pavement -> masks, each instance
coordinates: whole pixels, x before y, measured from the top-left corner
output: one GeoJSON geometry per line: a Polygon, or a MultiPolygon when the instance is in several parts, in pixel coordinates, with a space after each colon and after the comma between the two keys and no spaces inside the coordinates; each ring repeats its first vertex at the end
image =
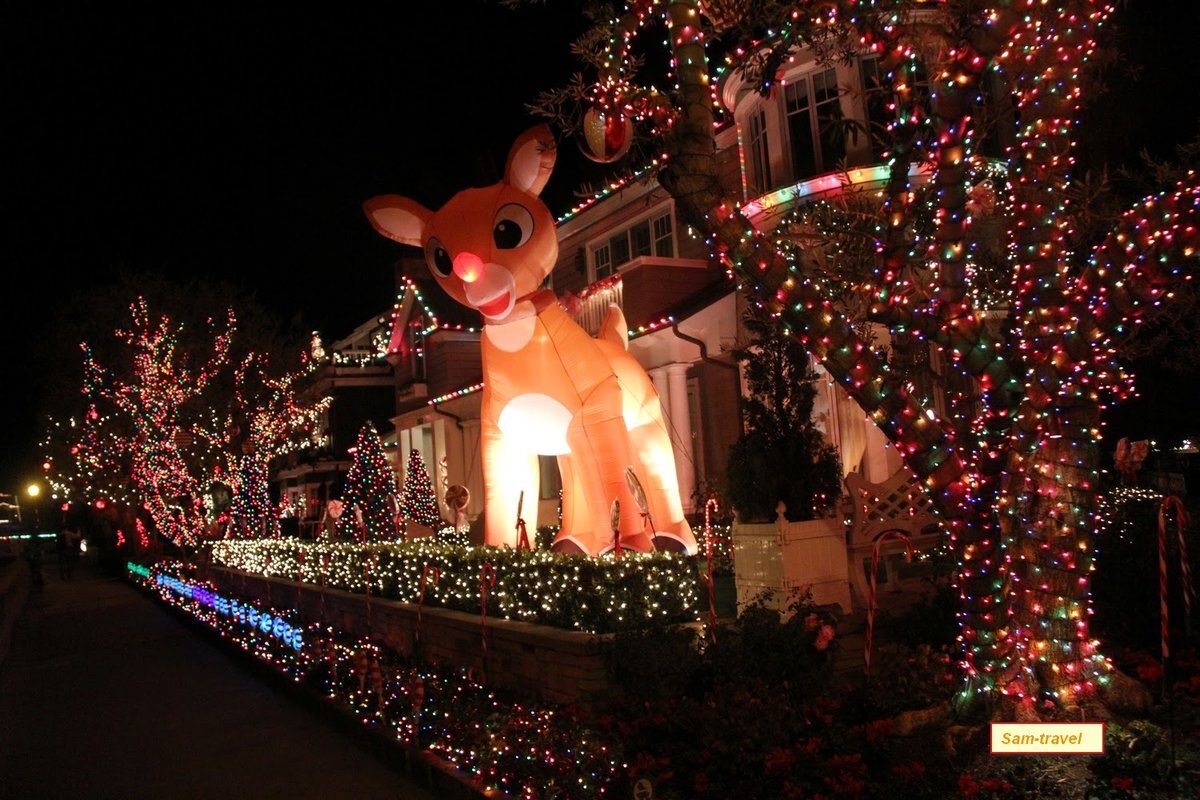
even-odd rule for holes
{"type": "Polygon", "coordinates": [[[193,798],[352,798],[356,800],[429,800],[433,797],[340,728],[297,701],[276,682],[266,681],[239,654],[231,652],[124,581],[102,575],[86,559],[76,567],[73,580],[60,580],[52,557],[45,563],[46,587],[33,596],[17,625],[9,657],[0,666],[0,800],[51,800],[77,798],[92,800],[189,800],[193,798]]]}

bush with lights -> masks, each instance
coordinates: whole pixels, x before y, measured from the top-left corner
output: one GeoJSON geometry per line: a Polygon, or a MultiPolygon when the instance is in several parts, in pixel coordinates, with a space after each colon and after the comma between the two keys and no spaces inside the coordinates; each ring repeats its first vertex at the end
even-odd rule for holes
{"type": "Polygon", "coordinates": [[[603,632],[652,623],[692,621],[697,615],[696,571],[693,558],[670,553],[643,554],[625,551],[621,559],[569,556],[541,550],[529,551],[458,547],[434,540],[366,545],[286,540],[227,540],[212,544],[213,563],[248,572],[316,584],[353,592],[364,592],[370,574],[371,595],[416,603],[422,574],[426,566],[440,569],[440,582],[426,586],[425,604],[472,612],[480,610],[480,569],[491,564],[497,581],[488,595],[490,616],[589,632],[603,632]]]}

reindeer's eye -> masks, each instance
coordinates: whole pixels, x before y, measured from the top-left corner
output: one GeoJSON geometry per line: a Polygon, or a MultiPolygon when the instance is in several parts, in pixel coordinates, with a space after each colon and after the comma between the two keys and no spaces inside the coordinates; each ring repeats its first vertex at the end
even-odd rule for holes
{"type": "Polygon", "coordinates": [[[448,277],[452,274],[453,268],[452,259],[438,239],[432,237],[426,245],[425,252],[427,263],[434,274],[441,277],[448,277]]]}
{"type": "Polygon", "coordinates": [[[532,216],[528,210],[519,204],[507,204],[499,209],[496,215],[493,231],[493,237],[496,247],[503,249],[513,249],[526,243],[532,234],[534,225],[532,216]]]}

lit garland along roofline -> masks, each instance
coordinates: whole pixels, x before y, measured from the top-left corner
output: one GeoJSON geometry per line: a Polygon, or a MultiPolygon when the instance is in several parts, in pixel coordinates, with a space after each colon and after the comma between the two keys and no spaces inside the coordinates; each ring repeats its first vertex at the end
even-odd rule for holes
{"type": "Polygon", "coordinates": [[[475,384],[467,386],[428,400],[426,405],[433,406],[464,396],[480,391],[484,388],[484,383],[480,382],[475,384]]]}

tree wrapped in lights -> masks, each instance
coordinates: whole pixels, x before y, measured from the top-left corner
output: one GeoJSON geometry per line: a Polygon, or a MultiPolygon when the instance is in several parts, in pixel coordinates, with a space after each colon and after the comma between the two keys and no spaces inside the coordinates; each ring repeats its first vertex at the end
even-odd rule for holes
{"type": "Polygon", "coordinates": [[[236,533],[244,535],[264,535],[274,531],[273,523],[275,518],[273,511],[269,490],[269,478],[266,460],[254,454],[238,457],[237,477],[229,513],[236,533]]]}
{"type": "Polygon", "coordinates": [[[222,325],[213,324],[209,354],[200,357],[178,346],[182,327],[165,316],[153,317],[144,298],[132,303],[130,325],[115,334],[125,346],[131,369],[118,374],[100,364],[85,343],[85,394],[109,404],[128,425],[124,446],[129,454],[131,484],[161,534],[177,544],[194,544],[206,528],[207,516],[203,501],[206,473],[194,469],[195,460],[188,456],[196,442],[187,423],[188,406],[192,406],[227,363],[230,341],[237,324],[232,310],[222,325]]]}
{"type": "Polygon", "coordinates": [[[361,427],[357,438],[353,463],[347,475],[342,499],[345,506],[338,523],[344,537],[361,541],[391,541],[397,538],[395,514],[396,508],[396,482],[394,472],[385,455],[380,437],[372,424],[368,422],[361,427]]]}
{"type": "Polygon", "coordinates": [[[269,464],[272,459],[305,446],[313,430],[333,400],[329,396],[313,402],[302,401],[296,385],[316,368],[317,362],[303,353],[299,368],[277,376],[270,373],[268,357],[253,351],[247,354],[234,372],[234,412],[225,416],[206,431],[210,440],[224,452],[230,453],[232,474],[237,475],[231,515],[240,533],[273,530],[274,516],[269,494],[269,464]]]}
{"type": "Polygon", "coordinates": [[[540,108],[573,132],[580,122],[569,101],[592,105],[594,95],[618,99],[652,149],[659,183],[673,196],[683,221],[702,233],[754,306],[790,331],[889,437],[935,501],[949,528],[957,561],[963,669],[972,688],[1015,696],[1043,694],[1065,701],[1107,680],[1110,668],[1090,634],[1088,593],[1099,479],[1100,410],[1129,392],[1116,358],[1115,339],[1130,322],[1152,315],[1193,273],[1199,244],[1196,176],[1136,207],[1084,263],[1071,241],[1072,217],[1067,203],[1075,123],[1095,34],[1112,10],[1104,0],[1001,0],[980,4],[928,4],[902,0],[832,0],[820,3],[751,3],[728,13],[729,4],[637,0],[586,41],[608,45],[580,48],[598,70],[594,87],[582,83],[541,97],[540,108]],[[873,350],[852,313],[806,265],[806,247],[755,225],[736,190],[721,186],[713,138],[716,77],[709,69],[705,40],[717,35],[745,79],[768,95],[783,68],[803,48],[822,57],[867,51],[878,55],[890,120],[885,131],[886,181],[869,232],[874,254],[859,296],[867,299],[865,321],[888,330],[894,353],[937,348],[963,391],[948,414],[938,415],[928,396],[873,350]],[[1010,282],[1000,307],[985,308],[971,286],[979,277],[977,222],[984,213],[972,190],[980,170],[976,150],[985,76],[1014,110],[1017,131],[997,194],[1003,253],[1011,254],[1010,282]],[[654,22],[667,25],[673,83],[669,93],[638,85],[631,42],[654,22]],[[926,164],[933,225],[920,231],[913,173],[926,164]],[[985,325],[985,310],[1002,317],[1004,325],[985,325]],[[722,9],[719,26],[704,14],[715,5],[722,9]],[[927,77],[928,97],[916,88],[927,77]]]}
{"type": "Polygon", "coordinates": [[[413,448],[408,457],[401,498],[401,504],[405,517],[426,527],[436,530],[442,523],[438,510],[437,500],[432,483],[421,453],[413,448]]]}
{"type": "MultiPolygon", "coordinates": [[[[122,325],[102,363],[90,344],[84,344],[84,413],[51,421],[43,445],[47,475],[58,496],[79,500],[102,500],[144,506],[161,533],[176,543],[190,543],[207,530],[214,517],[206,494],[216,480],[233,481],[235,520],[242,529],[258,530],[272,517],[266,480],[269,459],[302,445],[330,400],[301,401],[296,386],[312,369],[305,359],[299,369],[278,375],[267,370],[267,358],[242,346],[240,356],[233,358],[236,339],[235,313],[227,309],[223,325],[208,319],[207,327],[183,324],[166,315],[152,315],[148,301],[140,296],[131,306],[130,320],[122,325]]],[[[260,331],[254,342],[264,347],[265,338],[260,331]]]]}

